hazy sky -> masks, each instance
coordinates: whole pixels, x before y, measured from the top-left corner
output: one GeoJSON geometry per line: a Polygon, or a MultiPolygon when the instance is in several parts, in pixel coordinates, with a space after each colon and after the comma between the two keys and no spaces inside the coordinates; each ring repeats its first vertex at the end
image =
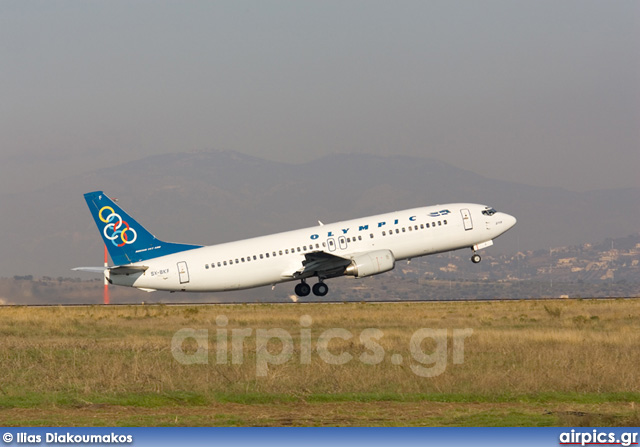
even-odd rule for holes
{"type": "Polygon", "coordinates": [[[434,157],[486,176],[537,185],[561,186],[574,190],[640,186],[640,2],[575,0],[484,1],[326,1],[51,1],[2,0],[0,4],[0,189],[5,192],[36,188],[76,172],[90,171],[157,153],[208,150],[234,150],[275,160],[305,162],[329,153],[399,154],[434,157]]]}

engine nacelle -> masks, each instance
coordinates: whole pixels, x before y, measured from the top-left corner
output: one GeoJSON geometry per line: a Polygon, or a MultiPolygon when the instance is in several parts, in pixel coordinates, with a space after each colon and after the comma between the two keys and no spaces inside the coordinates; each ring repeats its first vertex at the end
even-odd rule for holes
{"type": "Polygon", "coordinates": [[[352,262],[345,270],[344,274],[353,276],[359,278],[370,276],[386,272],[392,270],[395,265],[395,258],[390,250],[378,250],[357,255],[351,257],[352,262]]]}

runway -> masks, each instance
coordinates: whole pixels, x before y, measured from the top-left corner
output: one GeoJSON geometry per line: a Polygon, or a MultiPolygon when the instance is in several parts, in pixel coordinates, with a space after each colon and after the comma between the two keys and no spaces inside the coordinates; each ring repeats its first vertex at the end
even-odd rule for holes
{"type": "Polygon", "coordinates": [[[119,307],[136,306],[140,307],[149,306],[203,306],[234,305],[298,305],[321,304],[406,304],[429,303],[447,303],[470,302],[484,303],[489,302],[511,302],[520,301],[524,302],[533,301],[572,301],[579,300],[584,301],[595,300],[599,301],[608,300],[631,300],[640,299],[640,297],[627,296],[625,297],[593,297],[569,298],[551,297],[529,298],[460,299],[428,300],[379,300],[357,301],[337,301],[325,300],[303,301],[250,301],[246,302],[234,301],[206,302],[164,302],[114,303],[107,304],[97,303],[25,304],[9,304],[1,305],[0,308],[23,307],[35,308],[38,307],[62,307],[66,308],[81,307],[119,307]]]}

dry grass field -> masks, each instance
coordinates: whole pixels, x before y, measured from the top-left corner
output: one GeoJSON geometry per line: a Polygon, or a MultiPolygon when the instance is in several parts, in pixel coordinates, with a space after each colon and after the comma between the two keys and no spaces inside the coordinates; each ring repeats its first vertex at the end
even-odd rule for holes
{"type": "Polygon", "coordinates": [[[234,305],[190,306],[0,307],[0,359],[3,374],[0,383],[0,425],[278,425],[443,425],[447,426],[528,425],[640,426],[640,300],[568,300],[560,301],[471,302],[445,303],[234,305]],[[174,339],[186,330],[195,329],[196,338],[174,339]],[[185,364],[187,358],[200,363],[185,364]]]}

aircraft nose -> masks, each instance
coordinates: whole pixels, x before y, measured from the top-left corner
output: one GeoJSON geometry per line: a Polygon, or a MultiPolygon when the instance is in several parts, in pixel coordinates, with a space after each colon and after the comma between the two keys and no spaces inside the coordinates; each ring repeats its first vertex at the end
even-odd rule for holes
{"type": "Polygon", "coordinates": [[[507,228],[507,230],[512,228],[517,223],[517,219],[513,216],[509,215],[505,213],[503,217],[503,221],[507,228]]]}

